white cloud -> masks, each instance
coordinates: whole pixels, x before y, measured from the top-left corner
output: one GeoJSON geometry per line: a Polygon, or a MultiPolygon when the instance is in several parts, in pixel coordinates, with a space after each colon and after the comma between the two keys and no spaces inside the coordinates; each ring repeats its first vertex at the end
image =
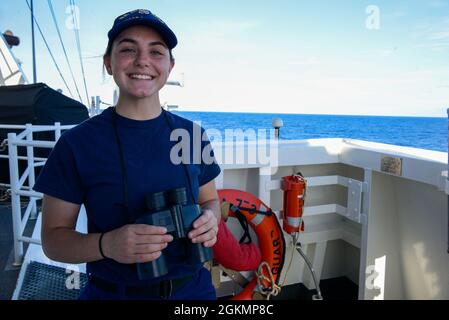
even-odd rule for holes
{"type": "Polygon", "coordinates": [[[394,17],[401,17],[406,16],[407,13],[404,11],[395,11],[397,12],[393,12],[392,15],[394,17]]]}
{"type": "Polygon", "coordinates": [[[429,50],[432,52],[437,53],[441,53],[446,52],[449,48],[449,42],[434,42],[432,43],[423,43],[415,45],[414,44],[414,48],[424,48],[429,50]]]}
{"type": "Polygon", "coordinates": [[[320,59],[316,57],[311,57],[301,60],[289,61],[288,64],[294,66],[311,66],[318,65],[323,61],[320,61],[320,59]]]}
{"type": "Polygon", "coordinates": [[[282,77],[272,76],[264,78],[255,73],[237,71],[231,74],[226,72],[226,66],[216,67],[219,76],[212,79],[206,77],[193,79],[182,89],[170,88],[164,89],[164,96],[169,97],[184,109],[211,111],[246,112],[313,113],[347,114],[444,116],[445,108],[449,99],[449,91],[444,87],[449,81],[449,68],[402,72],[386,70],[376,73],[368,68],[363,69],[354,64],[345,65],[348,69],[346,73],[336,69],[328,71],[329,64],[310,69],[302,74],[290,73],[281,73],[282,77]]]}
{"type": "Polygon", "coordinates": [[[447,1],[439,0],[433,0],[431,1],[427,4],[431,7],[439,8],[444,7],[448,5],[447,1]]]}
{"type": "Polygon", "coordinates": [[[430,35],[430,39],[433,40],[438,40],[445,39],[449,38],[449,30],[447,31],[435,32],[430,35]]]}
{"type": "Polygon", "coordinates": [[[415,26],[415,30],[410,34],[412,38],[414,38],[418,41],[420,41],[420,43],[414,45],[415,48],[429,48],[435,52],[442,52],[447,50],[449,42],[445,41],[449,39],[449,17],[446,17],[431,23],[423,23],[415,26]]]}
{"type": "Polygon", "coordinates": [[[212,21],[201,21],[201,24],[195,25],[193,31],[194,29],[194,34],[198,34],[209,36],[218,36],[220,37],[228,35],[233,35],[250,30],[251,30],[260,26],[260,22],[258,21],[246,20],[248,21],[239,20],[241,21],[225,20],[214,20],[212,21]]]}
{"type": "Polygon", "coordinates": [[[383,14],[382,16],[385,18],[401,18],[406,16],[407,14],[407,12],[405,11],[399,10],[397,11],[396,11],[384,13],[383,14]]]}

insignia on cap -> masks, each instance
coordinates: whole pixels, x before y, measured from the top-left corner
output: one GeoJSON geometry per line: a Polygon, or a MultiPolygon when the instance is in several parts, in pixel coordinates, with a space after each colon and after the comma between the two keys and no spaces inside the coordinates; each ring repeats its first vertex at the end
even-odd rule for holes
{"type": "Polygon", "coordinates": [[[130,13],[126,13],[122,15],[117,19],[121,20],[127,17],[130,13]]]}
{"type": "Polygon", "coordinates": [[[148,10],[143,9],[139,9],[138,11],[137,9],[138,13],[142,14],[146,14],[146,15],[150,14],[150,11],[148,10]]]}
{"type": "Polygon", "coordinates": [[[151,14],[152,13],[148,10],[144,9],[139,9],[123,14],[117,19],[122,20],[126,18],[130,15],[136,14],[147,15],[151,14]]]}

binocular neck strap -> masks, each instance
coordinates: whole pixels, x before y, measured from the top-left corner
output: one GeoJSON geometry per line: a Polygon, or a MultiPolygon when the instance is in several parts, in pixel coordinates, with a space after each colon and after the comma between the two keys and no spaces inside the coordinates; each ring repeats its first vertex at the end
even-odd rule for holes
{"type": "MultiPolygon", "coordinates": [[[[126,168],[124,154],[123,145],[120,138],[118,130],[117,119],[117,113],[114,107],[113,114],[113,120],[112,122],[114,130],[116,141],[119,151],[120,162],[123,179],[123,185],[124,203],[127,215],[129,213],[129,203],[128,182],[126,168]]],[[[183,162],[184,171],[188,180],[189,186],[188,190],[191,198],[192,204],[196,203],[193,193],[192,187],[193,187],[190,175],[186,164],[183,162]]],[[[162,108],[162,112],[165,120],[171,131],[175,130],[168,118],[167,113],[169,113],[162,108]]]]}
{"type": "Polygon", "coordinates": [[[124,204],[127,215],[129,212],[129,203],[128,186],[128,182],[125,161],[124,156],[123,145],[122,145],[118,130],[117,121],[117,115],[116,110],[114,107],[113,114],[113,120],[112,122],[114,130],[116,140],[119,151],[120,162],[123,181],[123,186],[124,204]]]}

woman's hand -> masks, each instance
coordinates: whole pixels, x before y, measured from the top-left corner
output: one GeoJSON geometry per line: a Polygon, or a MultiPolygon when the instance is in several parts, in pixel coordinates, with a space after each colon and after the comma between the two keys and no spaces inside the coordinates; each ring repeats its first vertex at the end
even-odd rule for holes
{"type": "Polygon", "coordinates": [[[202,209],[202,215],[195,221],[193,225],[194,229],[188,234],[189,238],[191,239],[193,243],[202,243],[206,247],[212,247],[216,243],[217,239],[218,227],[218,223],[213,211],[209,209],[202,209]]]}
{"type": "Polygon", "coordinates": [[[105,256],[123,264],[143,263],[153,261],[160,257],[162,251],[174,238],[170,235],[166,234],[167,228],[148,225],[142,225],[136,224],[134,225],[127,225],[104,234],[102,241],[102,246],[105,256]]]}

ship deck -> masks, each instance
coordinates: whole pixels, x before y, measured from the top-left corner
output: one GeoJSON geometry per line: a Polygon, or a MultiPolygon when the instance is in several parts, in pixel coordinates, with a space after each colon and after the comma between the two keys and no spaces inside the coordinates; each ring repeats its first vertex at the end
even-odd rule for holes
{"type": "MultiPolygon", "coordinates": [[[[222,174],[216,179],[217,189],[239,189],[255,194],[278,214],[282,207],[282,197],[279,189],[281,177],[301,171],[308,181],[307,201],[304,210],[305,231],[299,236],[302,247],[311,260],[319,281],[325,299],[447,299],[449,295],[449,278],[446,272],[449,263],[448,246],[447,199],[449,184],[447,177],[447,153],[387,145],[369,142],[335,138],[299,141],[284,141],[279,144],[279,160],[276,174],[267,175],[267,168],[256,164],[220,163],[222,174]],[[399,168],[383,167],[386,160],[398,164],[399,168]]],[[[0,284],[2,288],[2,299],[20,299],[26,296],[20,294],[23,283],[27,283],[27,268],[34,262],[40,262],[48,266],[62,267],[62,273],[73,267],[50,261],[43,253],[40,245],[33,243],[26,249],[21,271],[11,267],[12,245],[11,208],[3,204],[1,219],[1,267],[0,284]]],[[[294,257],[291,272],[286,275],[286,285],[277,299],[310,299],[314,286],[308,270],[290,242],[287,247],[286,257],[294,257]]],[[[34,241],[40,240],[40,214],[37,221],[29,223],[23,235],[34,241]]],[[[258,144],[237,145],[236,153],[252,153],[258,144]]],[[[234,146],[218,145],[214,149],[217,154],[228,154],[234,146]]],[[[86,220],[84,211],[80,216],[77,227],[77,231],[86,231],[86,220]]],[[[222,289],[219,296],[223,298],[230,293],[235,293],[235,286],[222,289]]],[[[85,266],[73,266],[82,273],[85,266]]],[[[230,281],[222,275],[221,280],[230,281]]]]}

